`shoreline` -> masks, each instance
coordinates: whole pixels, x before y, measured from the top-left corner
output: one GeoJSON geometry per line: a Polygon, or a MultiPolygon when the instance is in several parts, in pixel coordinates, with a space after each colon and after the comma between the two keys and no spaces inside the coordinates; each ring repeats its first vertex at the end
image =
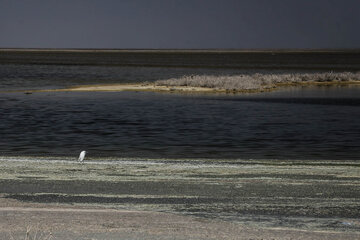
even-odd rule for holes
{"type": "MultiPolygon", "coordinates": [[[[120,162],[116,164],[94,163],[90,160],[80,165],[76,160],[67,162],[45,161],[18,161],[0,160],[0,216],[15,214],[17,218],[8,218],[0,224],[0,229],[5,230],[8,225],[20,223],[25,218],[28,224],[36,225],[39,218],[46,223],[54,217],[71,232],[85,234],[87,230],[80,230],[78,225],[74,226],[65,224],[73,215],[69,209],[76,209],[79,222],[87,222],[89,215],[98,215],[98,221],[92,223],[92,229],[99,232],[109,230],[104,224],[110,224],[117,234],[124,233],[124,226],[135,225],[133,235],[153,223],[145,222],[135,224],[136,217],[155,220],[152,230],[166,229],[174,236],[180,237],[177,232],[179,218],[184,223],[183,227],[190,229],[192,224],[201,227],[202,231],[195,228],[189,232],[190,236],[201,234],[205,228],[207,232],[214,226],[222,226],[234,240],[240,232],[249,230],[248,234],[259,232],[258,237],[271,236],[282,240],[283,234],[306,233],[306,239],[320,239],[331,233],[338,236],[360,237],[360,222],[357,217],[359,213],[359,163],[355,161],[314,161],[308,160],[288,161],[250,161],[242,162],[226,160],[225,165],[213,160],[200,166],[190,160],[186,162],[161,161],[161,165],[153,162],[120,162]],[[175,226],[170,229],[168,224],[175,226]]],[[[59,226],[52,222],[51,226],[59,231],[59,226]]],[[[299,239],[296,234],[291,239],[299,239]]]]}
{"type": "Polygon", "coordinates": [[[186,216],[174,214],[149,211],[134,211],[94,208],[85,208],[71,207],[59,205],[55,207],[44,205],[38,205],[34,206],[0,207],[0,216],[3,216],[7,221],[0,222],[0,237],[5,239],[8,238],[22,239],[25,234],[33,237],[37,235],[46,236],[52,239],[92,239],[127,239],[131,240],[146,239],[172,239],[176,240],[185,239],[197,239],[201,240],[216,239],[286,239],[327,239],[331,240],[340,239],[356,239],[360,237],[360,233],[356,232],[320,231],[280,228],[258,228],[219,220],[209,219],[200,219],[196,217],[186,216]]]}
{"type": "Polygon", "coordinates": [[[177,48],[173,49],[169,48],[158,49],[154,48],[148,48],[144,49],[140,48],[121,49],[105,48],[14,48],[10,47],[6,48],[0,48],[0,52],[145,52],[143,53],[150,52],[148,53],[157,52],[165,52],[163,53],[171,52],[190,52],[201,52],[199,53],[205,52],[226,53],[230,52],[239,53],[300,53],[304,52],[313,53],[325,53],[323,52],[335,53],[360,52],[360,48],[313,48],[315,49],[309,48],[260,48],[248,49],[226,48],[217,48],[203,49],[199,48],[189,49],[185,49],[177,48]]]}

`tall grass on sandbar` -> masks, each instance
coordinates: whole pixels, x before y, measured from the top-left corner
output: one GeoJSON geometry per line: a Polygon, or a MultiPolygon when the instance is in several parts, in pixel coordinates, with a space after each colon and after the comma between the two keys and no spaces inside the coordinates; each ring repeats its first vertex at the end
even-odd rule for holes
{"type": "Polygon", "coordinates": [[[279,84],[289,84],[317,82],[327,82],[332,83],[341,82],[360,81],[360,72],[353,73],[351,72],[326,72],[322,73],[256,73],[233,75],[225,75],[221,76],[211,75],[191,75],[178,78],[173,78],[165,80],[159,80],[155,82],[156,85],[161,86],[174,86],[201,87],[212,88],[222,90],[258,90],[272,88],[279,84]]]}

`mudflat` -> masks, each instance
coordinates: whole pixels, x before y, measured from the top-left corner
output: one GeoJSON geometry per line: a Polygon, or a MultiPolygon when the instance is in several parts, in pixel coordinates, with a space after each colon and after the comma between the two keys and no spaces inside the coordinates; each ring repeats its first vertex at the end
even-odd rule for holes
{"type": "Polygon", "coordinates": [[[28,206],[24,207],[0,208],[0,213],[2,220],[0,227],[0,235],[1,239],[23,239],[26,235],[31,238],[36,236],[40,239],[126,239],[134,240],[147,239],[244,239],[359,239],[360,234],[356,232],[347,232],[302,230],[281,228],[265,228],[251,227],[241,224],[218,220],[210,219],[204,219],[176,214],[165,213],[150,211],[133,211],[91,208],[62,208],[60,205],[55,208],[50,208],[46,205],[38,204],[33,207],[28,206]]]}
{"type": "Polygon", "coordinates": [[[249,239],[360,239],[359,203],[360,195],[360,164],[355,161],[323,161],[295,160],[291,161],[269,160],[226,160],[216,159],[203,161],[194,159],[184,160],[139,159],[106,161],[99,159],[90,159],[84,164],[60,159],[48,160],[8,158],[0,161],[0,216],[0,235],[4,238],[10,234],[14,236],[24,236],[27,227],[31,226],[30,235],[39,232],[50,235],[55,239],[249,239]]]}

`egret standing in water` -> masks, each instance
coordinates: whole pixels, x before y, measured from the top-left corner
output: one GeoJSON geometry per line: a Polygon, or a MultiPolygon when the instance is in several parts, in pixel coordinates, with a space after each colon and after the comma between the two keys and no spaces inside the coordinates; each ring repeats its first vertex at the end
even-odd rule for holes
{"type": "Polygon", "coordinates": [[[81,163],[83,163],[84,157],[85,159],[86,151],[82,151],[79,156],[78,161],[81,163]]]}

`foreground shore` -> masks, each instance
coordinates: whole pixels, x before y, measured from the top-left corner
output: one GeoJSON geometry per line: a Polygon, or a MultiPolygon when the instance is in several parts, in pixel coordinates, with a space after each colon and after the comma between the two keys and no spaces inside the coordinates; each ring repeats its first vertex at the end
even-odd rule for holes
{"type": "Polygon", "coordinates": [[[266,228],[250,227],[242,224],[210,219],[201,219],[194,217],[174,214],[146,211],[136,211],[118,210],[95,208],[85,208],[65,207],[58,205],[54,207],[38,204],[33,207],[29,206],[0,208],[0,213],[2,220],[0,227],[0,235],[1,239],[23,239],[26,235],[32,238],[37,236],[41,239],[77,239],[81,240],[90,239],[113,240],[122,239],[135,240],[150,239],[148,240],[167,239],[183,240],[192,239],[202,240],[213,239],[244,239],[248,240],[261,239],[275,239],[279,240],[298,239],[322,239],[326,240],[349,239],[360,239],[360,233],[356,232],[319,231],[278,228],[266,228]]]}
{"type": "Polygon", "coordinates": [[[26,227],[31,226],[51,231],[55,239],[87,239],[91,236],[96,239],[117,239],[121,237],[128,239],[302,239],[360,239],[359,205],[360,193],[360,165],[355,161],[312,161],[248,160],[156,160],[142,159],[105,161],[100,159],[90,159],[85,164],[59,159],[49,160],[34,158],[28,159],[8,158],[0,161],[0,215],[5,221],[0,222],[0,236],[6,236],[11,231],[14,236],[26,232],[26,227]]]}

